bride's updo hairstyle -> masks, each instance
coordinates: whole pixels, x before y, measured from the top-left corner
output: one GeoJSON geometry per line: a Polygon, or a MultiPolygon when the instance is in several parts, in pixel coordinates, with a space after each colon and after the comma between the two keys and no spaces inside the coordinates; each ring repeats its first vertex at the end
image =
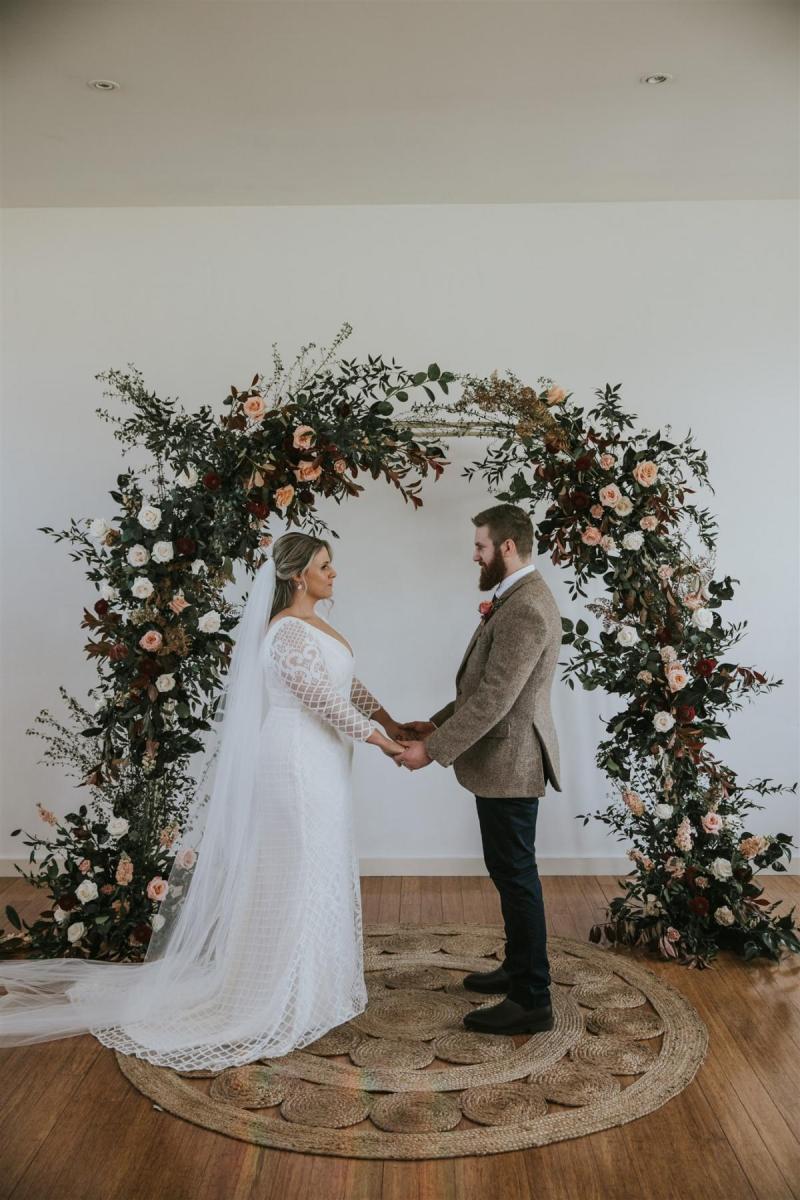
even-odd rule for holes
{"type": "Polygon", "coordinates": [[[331,545],[325,540],[299,532],[288,532],[277,539],[273,547],[273,557],[276,573],[275,592],[269,620],[278,612],[291,606],[295,593],[294,575],[304,575],[316,554],[324,548],[332,558],[331,545]]]}

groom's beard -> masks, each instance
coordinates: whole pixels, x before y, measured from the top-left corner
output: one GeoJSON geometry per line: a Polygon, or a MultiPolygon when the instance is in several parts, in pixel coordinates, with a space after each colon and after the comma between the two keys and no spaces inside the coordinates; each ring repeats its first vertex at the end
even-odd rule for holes
{"type": "Polygon", "coordinates": [[[505,576],[505,567],[502,556],[498,549],[495,545],[493,559],[487,564],[482,564],[479,579],[479,590],[486,591],[497,586],[505,576]]]}

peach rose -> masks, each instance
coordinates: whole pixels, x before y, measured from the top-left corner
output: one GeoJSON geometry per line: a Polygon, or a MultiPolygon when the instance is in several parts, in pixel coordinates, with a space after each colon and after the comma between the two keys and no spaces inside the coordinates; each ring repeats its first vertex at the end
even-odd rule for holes
{"type": "Polygon", "coordinates": [[[739,851],[742,856],[750,860],[763,852],[766,847],[766,843],[765,839],[759,836],[750,836],[752,837],[742,839],[739,844],[739,851]]]}
{"type": "Polygon", "coordinates": [[[301,425],[295,429],[293,436],[293,446],[297,449],[310,449],[315,435],[313,429],[306,425],[301,425]]]}
{"type": "Polygon", "coordinates": [[[592,517],[599,520],[604,516],[604,511],[601,505],[595,503],[590,509],[590,513],[592,517]]]}
{"type": "Polygon", "coordinates": [[[160,649],[162,645],[162,635],[157,630],[150,630],[142,636],[139,641],[139,646],[146,651],[154,652],[160,649]]]}
{"type": "Polygon", "coordinates": [[[613,468],[616,463],[616,459],[614,455],[609,453],[604,453],[600,455],[598,462],[601,468],[605,470],[609,470],[613,468]]]}
{"type": "Polygon", "coordinates": [[[652,515],[647,515],[642,517],[639,523],[640,524],[640,528],[646,531],[655,531],[658,526],[658,521],[656,517],[652,515]]]}
{"type": "Polygon", "coordinates": [[[295,470],[295,477],[301,482],[309,482],[317,479],[322,473],[322,469],[319,465],[315,467],[313,463],[303,459],[295,470]]]}
{"type": "Polygon", "coordinates": [[[637,482],[644,487],[651,487],[655,482],[658,475],[658,465],[651,461],[646,460],[637,464],[632,473],[637,482]]]}
{"type": "Polygon", "coordinates": [[[347,464],[345,459],[340,458],[335,461],[334,466],[334,471],[338,474],[344,474],[347,468],[347,464]]]}
{"type": "Polygon", "coordinates": [[[177,862],[180,867],[184,869],[190,869],[194,866],[197,859],[197,855],[196,850],[190,847],[186,847],[179,852],[177,856],[177,862]]]}
{"type": "Polygon", "coordinates": [[[285,485],[277,490],[275,494],[275,503],[281,508],[287,508],[291,503],[295,494],[295,488],[291,485],[285,485]]]}
{"type": "Polygon", "coordinates": [[[619,489],[615,484],[610,484],[600,490],[599,497],[601,504],[608,507],[615,507],[619,502],[622,497],[619,489]]]}
{"type": "Polygon", "coordinates": [[[716,812],[707,812],[701,819],[702,826],[706,833],[714,835],[718,834],[721,830],[723,826],[723,821],[721,816],[716,812]]]}
{"type": "Polygon", "coordinates": [[[160,903],[166,897],[168,889],[168,882],[160,876],[155,876],[149,881],[146,891],[149,898],[160,903]]]}
{"type": "Polygon", "coordinates": [[[675,692],[686,686],[688,682],[688,675],[681,663],[676,662],[670,664],[666,669],[666,675],[668,686],[671,692],[675,692]]]}
{"type": "Polygon", "coordinates": [[[550,406],[555,406],[561,404],[564,400],[566,396],[565,390],[561,387],[553,386],[547,392],[545,397],[546,403],[550,406]]]}
{"type": "Polygon", "coordinates": [[[690,593],[685,596],[684,603],[686,607],[693,611],[698,609],[703,606],[703,598],[699,592],[695,593],[690,593]]]}
{"type": "Polygon", "coordinates": [[[249,397],[243,404],[243,412],[249,419],[255,422],[262,421],[266,413],[266,405],[262,397],[257,395],[249,397]]]}
{"type": "Polygon", "coordinates": [[[184,610],[190,606],[190,603],[179,593],[173,597],[168,606],[175,615],[180,615],[184,610]]]}
{"type": "Polygon", "coordinates": [[[600,530],[593,526],[587,526],[581,534],[581,540],[585,545],[592,546],[598,545],[601,541],[602,537],[600,530]]]}
{"type": "Polygon", "coordinates": [[[132,881],[133,875],[133,861],[126,855],[121,858],[116,870],[116,882],[120,885],[126,886],[132,881]]]}

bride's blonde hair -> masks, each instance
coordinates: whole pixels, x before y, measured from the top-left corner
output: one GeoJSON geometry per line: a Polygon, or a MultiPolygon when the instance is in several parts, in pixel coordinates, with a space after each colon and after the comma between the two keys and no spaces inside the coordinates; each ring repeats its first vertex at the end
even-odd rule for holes
{"type": "Polygon", "coordinates": [[[269,620],[278,612],[290,607],[295,594],[293,575],[304,575],[316,554],[324,548],[332,558],[331,546],[326,540],[298,532],[289,532],[278,538],[273,547],[273,556],[276,573],[275,592],[269,620]]]}

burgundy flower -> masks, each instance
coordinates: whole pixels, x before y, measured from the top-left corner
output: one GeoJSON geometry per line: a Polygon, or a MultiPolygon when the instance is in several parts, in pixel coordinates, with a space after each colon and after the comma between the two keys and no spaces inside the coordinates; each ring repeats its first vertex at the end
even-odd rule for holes
{"type": "Polygon", "coordinates": [[[697,916],[703,917],[707,915],[709,910],[709,902],[707,898],[703,896],[694,896],[689,902],[689,908],[692,913],[697,916]]]}
{"type": "Polygon", "coordinates": [[[134,926],[131,933],[132,940],[145,944],[148,943],[152,935],[152,928],[146,923],[142,922],[134,926]]]}
{"type": "Polygon", "coordinates": [[[215,472],[209,470],[202,478],[203,485],[210,491],[215,491],[219,490],[222,484],[222,478],[215,472]]]}
{"type": "Polygon", "coordinates": [[[679,705],[676,710],[676,714],[679,721],[683,723],[690,723],[694,721],[696,716],[696,709],[691,705],[679,705]]]}
{"type": "Polygon", "coordinates": [[[578,510],[586,510],[591,504],[591,497],[586,493],[577,489],[571,495],[572,505],[578,510]]]}
{"type": "Polygon", "coordinates": [[[309,489],[303,489],[297,494],[300,501],[304,503],[310,503],[314,500],[313,492],[309,489]]]}
{"type": "Polygon", "coordinates": [[[123,643],[115,643],[110,649],[107,656],[113,661],[121,661],[127,658],[128,654],[128,647],[123,643]]]}
{"type": "Polygon", "coordinates": [[[595,456],[591,453],[580,456],[575,462],[575,469],[582,472],[589,469],[593,462],[595,456]]]}
{"type": "Polygon", "coordinates": [[[176,539],[175,544],[178,553],[185,556],[194,556],[197,549],[197,544],[191,537],[183,536],[176,539]]]}
{"type": "Polygon", "coordinates": [[[100,599],[94,603],[94,607],[95,611],[98,615],[103,616],[109,611],[109,602],[103,599],[100,599]]]}
{"type": "Polygon", "coordinates": [[[265,519],[269,512],[267,505],[261,501],[253,500],[249,500],[246,506],[248,512],[262,520],[265,519]]]}
{"type": "Polygon", "coordinates": [[[702,658],[697,662],[696,669],[698,674],[706,678],[710,676],[717,667],[717,660],[713,658],[702,658]]]}
{"type": "Polygon", "coordinates": [[[73,910],[77,906],[78,902],[74,894],[66,894],[66,895],[59,897],[57,903],[62,910],[66,912],[73,910]]]}

